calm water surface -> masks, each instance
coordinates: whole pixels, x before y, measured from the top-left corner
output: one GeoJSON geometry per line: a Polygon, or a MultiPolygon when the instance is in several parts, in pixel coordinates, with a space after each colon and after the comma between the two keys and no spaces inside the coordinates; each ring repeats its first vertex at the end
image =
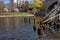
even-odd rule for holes
{"type": "MultiPolygon", "coordinates": [[[[38,37],[37,33],[33,31],[33,26],[29,23],[29,18],[30,17],[3,17],[5,18],[1,17],[3,18],[0,17],[0,40],[40,40],[38,37]]],[[[41,40],[49,40],[54,40],[54,38],[48,38],[48,39],[45,37],[46,38],[41,38],[41,40]]],[[[32,21],[31,23],[33,23],[33,22],[31,19],[30,21],[32,21]]],[[[59,38],[57,39],[59,40],[59,38]]],[[[56,38],[55,40],[57,40],[56,38]]]]}

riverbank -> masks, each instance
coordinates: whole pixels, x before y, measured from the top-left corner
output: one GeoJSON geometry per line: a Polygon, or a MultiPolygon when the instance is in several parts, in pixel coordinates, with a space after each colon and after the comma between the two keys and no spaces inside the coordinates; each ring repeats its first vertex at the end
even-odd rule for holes
{"type": "Polygon", "coordinates": [[[32,14],[30,14],[26,12],[17,12],[19,13],[15,12],[13,13],[0,13],[0,17],[14,17],[18,16],[16,17],[23,16],[35,16],[32,14]]]}

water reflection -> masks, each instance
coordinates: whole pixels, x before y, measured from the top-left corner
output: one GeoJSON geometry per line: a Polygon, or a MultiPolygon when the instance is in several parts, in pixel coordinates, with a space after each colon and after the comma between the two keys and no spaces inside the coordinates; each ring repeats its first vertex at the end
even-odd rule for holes
{"type": "Polygon", "coordinates": [[[0,17],[0,36],[4,36],[9,35],[15,33],[14,31],[18,30],[20,26],[24,24],[24,18],[22,17],[3,17],[5,18],[1,17],[3,18],[0,17]]]}
{"type": "Polygon", "coordinates": [[[33,36],[34,35],[33,30],[31,25],[29,25],[30,20],[29,17],[0,17],[0,40],[25,40],[30,38],[31,40],[33,36]],[[27,36],[27,34],[28,34],[28,35],[27,36]]]}
{"type": "MultiPolygon", "coordinates": [[[[30,17],[0,17],[0,40],[36,40],[37,39],[38,40],[38,36],[36,32],[33,31],[33,25],[37,26],[36,27],[36,29],[37,29],[39,25],[40,24],[36,22],[38,22],[38,18],[30,17]],[[35,22],[34,20],[35,18],[35,22]],[[36,21],[36,19],[37,19],[37,20],[36,21]],[[36,23],[37,23],[38,24],[36,24],[36,23]],[[35,23],[35,24],[34,24],[34,23],[35,23]]],[[[49,35],[48,37],[50,37],[49,33],[49,31],[45,31],[48,32],[45,34],[49,35]]],[[[54,39],[52,38],[51,36],[52,40],[54,39]]],[[[43,40],[43,38],[41,39],[42,40],[43,40]]],[[[39,20],[40,22],[40,19],[39,20]]],[[[51,35],[52,35],[52,34],[51,33],[51,35]]],[[[44,38],[44,39],[45,39],[46,38],[44,38]]],[[[50,38],[48,38],[48,39],[49,39],[50,38]]]]}

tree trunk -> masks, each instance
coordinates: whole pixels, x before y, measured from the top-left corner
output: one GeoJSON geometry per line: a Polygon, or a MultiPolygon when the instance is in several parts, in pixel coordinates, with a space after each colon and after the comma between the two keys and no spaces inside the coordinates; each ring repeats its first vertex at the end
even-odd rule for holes
{"type": "Polygon", "coordinates": [[[13,12],[13,8],[14,4],[13,1],[15,0],[10,0],[10,11],[13,12]]]}

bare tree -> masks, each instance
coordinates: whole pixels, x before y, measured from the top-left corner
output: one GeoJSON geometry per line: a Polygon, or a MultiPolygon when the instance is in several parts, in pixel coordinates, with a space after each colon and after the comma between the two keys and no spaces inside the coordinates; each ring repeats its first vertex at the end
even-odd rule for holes
{"type": "Polygon", "coordinates": [[[18,0],[17,1],[17,8],[18,6],[18,0]]]}
{"type": "Polygon", "coordinates": [[[13,12],[13,8],[14,4],[13,1],[15,0],[10,0],[10,11],[13,12]]]}
{"type": "Polygon", "coordinates": [[[4,4],[2,0],[0,0],[0,12],[4,12],[3,11],[4,4]]]}

